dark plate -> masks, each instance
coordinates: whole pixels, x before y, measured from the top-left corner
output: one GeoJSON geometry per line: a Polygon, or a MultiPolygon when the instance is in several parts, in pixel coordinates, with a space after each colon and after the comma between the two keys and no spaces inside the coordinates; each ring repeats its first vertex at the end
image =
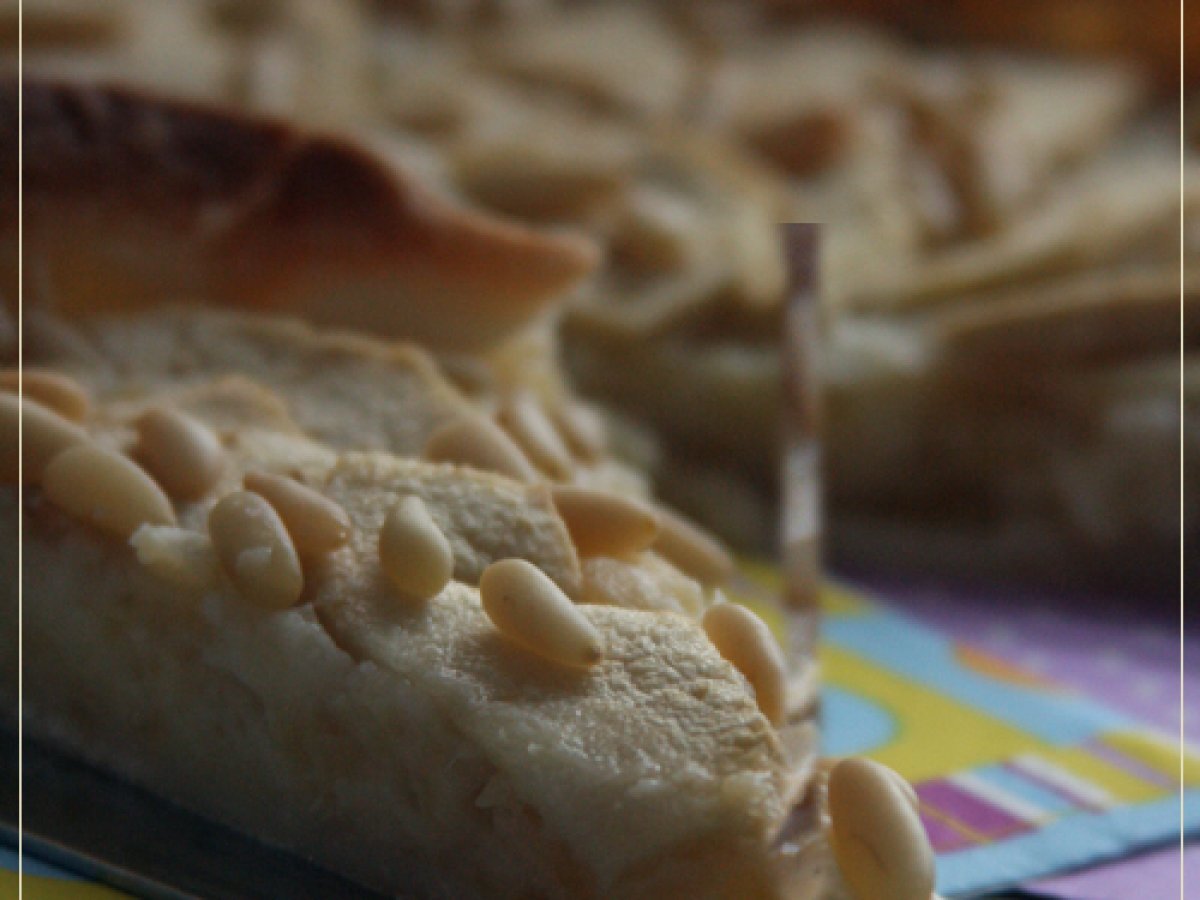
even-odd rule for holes
{"type": "MultiPolygon", "coordinates": [[[[258,842],[185,811],[142,790],[27,740],[24,751],[24,847],[27,854],[138,896],[167,900],[279,900],[283,898],[310,898],[324,900],[379,900],[383,896],[356,886],[304,860],[258,842]]],[[[17,736],[9,729],[0,730],[0,839],[17,847],[18,783],[17,736]]]]}

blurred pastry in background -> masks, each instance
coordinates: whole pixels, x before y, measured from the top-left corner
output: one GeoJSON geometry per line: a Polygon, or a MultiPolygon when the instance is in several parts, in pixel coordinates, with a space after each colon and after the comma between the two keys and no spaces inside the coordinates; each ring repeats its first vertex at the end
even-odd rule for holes
{"type": "MultiPolygon", "coordinates": [[[[1174,504],[1131,499],[1111,472],[1179,470],[1170,378],[1146,379],[1134,373],[1168,370],[1179,348],[1179,139],[1161,45],[1171,17],[1155,3],[1135,40],[1112,52],[1133,13],[1116,3],[1018,4],[1003,17],[978,2],[926,13],[900,4],[456,2],[71,3],[27,7],[27,69],[131,82],[361,135],[460,197],[542,226],[583,230],[605,249],[605,261],[579,289],[559,326],[508,359],[517,366],[559,354],[578,387],[612,414],[618,450],[649,473],[665,494],[741,546],[769,549],[774,542],[782,269],[774,225],[784,221],[823,221],[821,287],[826,331],[824,421],[829,549],[840,564],[1118,583],[1170,583],[1179,522],[1174,504]],[[1132,414],[1155,436],[1136,447],[1119,436],[1132,414]]],[[[1199,183],[1191,144],[1184,172],[1184,217],[1192,222],[1199,183]]],[[[1196,256],[1196,229],[1188,225],[1182,253],[1196,256]]],[[[1198,340],[1189,314],[1183,339],[1189,355],[1198,340]]],[[[1187,540],[1197,540],[1197,513],[1188,510],[1187,540]]],[[[1198,302],[1190,280],[1182,286],[1189,310],[1198,302]]]]}

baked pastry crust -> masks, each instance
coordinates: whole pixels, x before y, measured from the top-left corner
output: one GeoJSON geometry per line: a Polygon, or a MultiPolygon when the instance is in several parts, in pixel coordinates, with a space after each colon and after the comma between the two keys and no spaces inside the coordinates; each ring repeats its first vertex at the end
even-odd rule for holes
{"type": "MultiPolygon", "coordinates": [[[[603,577],[583,567],[545,486],[413,457],[421,436],[360,434],[356,413],[331,400],[328,387],[352,376],[362,407],[374,392],[388,401],[379,416],[429,425],[468,406],[420,350],[315,333],[303,326],[191,310],[138,320],[101,322],[78,334],[70,349],[43,350],[38,362],[72,373],[92,394],[89,441],[130,452],[137,420],[150,406],[177,408],[217,434],[228,460],[207,496],[173,503],[177,525],[144,525],[127,544],[68,517],[34,485],[22,510],[2,503],[7,534],[24,518],[26,730],[177,801],[387,891],[421,890],[433,896],[778,897],[785,866],[776,838],[791,807],[808,792],[813,749],[805,711],[777,729],[759,712],[751,686],[710,644],[695,616],[709,602],[689,577],[653,553],[621,563],[640,580],[640,593],[629,606],[595,605],[603,577]],[[304,592],[297,606],[273,612],[251,603],[222,570],[203,523],[219,497],[237,489],[248,470],[287,474],[337,503],[348,515],[354,535],[343,549],[304,562],[304,592]],[[584,673],[545,662],[505,640],[489,623],[478,596],[479,575],[491,561],[512,557],[529,559],[570,595],[591,601],[579,608],[606,639],[605,661],[584,673]],[[388,507],[402,496],[419,496],[453,548],[454,576],[444,591],[422,606],[400,601],[379,565],[378,535],[388,507]],[[680,606],[681,589],[700,607],[680,606]],[[378,441],[389,449],[353,449],[378,441]]],[[[813,896],[839,896],[836,876],[807,881],[813,896]]],[[[6,627],[16,628],[13,584],[2,607],[6,627]]],[[[809,867],[820,857],[819,840],[804,858],[809,867]]],[[[4,682],[5,701],[15,703],[15,683],[4,682]]]]}
{"type": "MultiPolygon", "coordinates": [[[[92,86],[28,78],[23,87],[25,253],[30,273],[25,302],[48,304],[66,316],[127,311],[178,298],[298,315],[312,321],[420,340],[434,347],[476,350],[514,332],[542,314],[599,261],[596,249],[583,238],[540,232],[474,211],[424,187],[384,152],[352,139],[309,132],[282,122],[245,116],[214,106],[159,98],[130,88],[92,86]]],[[[0,148],[0,178],[17,181],[17,83],[7,78],[0,89],[0,132],[8,136],[0,148]]],[[[0,214],[5,229],[3,285],[15,297],[15,197],[7,192],[0,214]]]]}

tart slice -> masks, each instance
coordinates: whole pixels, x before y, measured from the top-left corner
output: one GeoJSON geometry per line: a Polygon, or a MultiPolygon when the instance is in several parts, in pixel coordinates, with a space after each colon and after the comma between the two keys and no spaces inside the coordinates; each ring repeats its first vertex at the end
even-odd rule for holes
{"type": "MultiPolygon", "coordinates": [[[[839,897],[849,891],[825,839],[824,774],[817,772],[807,715],[789,703],[782,654],[757,618],[720,600],[717,569],[695,545],[649,502],[593,486],[554,486],[546,477],[498,474],[477,454],[468,465],[447,459],[446,424],[494,421],[451,386],[422,351],[316,334],[299,325],[227,317],[198,310],[92,327],[42,354],[28,374],[25,399],[0,393],[6,479],[13,479],[16,409],[24,406],[26,503],[19,510],[13,485],[0,507],[6,535],[23,529],[25,706],[27,732],[200,813],[317,861],[367,886],[395,894],[454,897],[839,897]],[[356,449],[354,413],[328,396],[328,386],[366,366],[358,407],[385,401],[388,419],[427,423],[425,437],[365,435],[356,449]],[[225,340],[171,368],[126,358],[136,342],[114,340],[141,324],[164,346],[179,346],[186,335],[223,333],[225,340]]],[[[851,805],[860,818],[899,817],[885,833],[910,837],[895,897],[929,897],[929,850],[899,788],[876,773],[883,797],[851,805]]],[[[15,585],[9,584],[2,614],[9,633],[16,629],[15,585]]],[[[15,541],[4,541],[3,565],[15,571],[15,541]]],[[[5,679],[3,704],[14,709],[16,684],[5,679]]]]}

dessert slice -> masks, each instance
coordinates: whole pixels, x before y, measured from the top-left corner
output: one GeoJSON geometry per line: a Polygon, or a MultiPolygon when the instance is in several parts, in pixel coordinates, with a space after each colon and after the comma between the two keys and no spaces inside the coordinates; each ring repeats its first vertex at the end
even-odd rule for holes
{"type": "MultiPolygon", "coordinates": [[[[720,566],[652,505],[592,487],[555,487],[538,475],[521,479],[446,460],[445,425],[429,427],[429,438],[394,438],[391,449],[352,449],[357,415],[321,391],[358,366],[375,370],[359,380],[362,406],[380,393],[392,419],[491,422],[448,384],[422,352],[315,334],[298,325],[236,320],[200,310],[161,318],[156,343],[177,349],[187,333],[226,336],[162,370],[126,357],[139,343],[113,340],[137,325],[98,325],[36,361],[25,400],[2,394],[5,479],[14,480],[15,412],[25,407],[24,506],[11,485],[1,506],[6,535],[23,529],[26,731],[183,805],[390,893],[452,897],[837,897],[848,891],[823,835],[824,786],[804,716],[793,714],[782,655],[762,622],[719,598],[720,566]]],[[[883,841],[898,897],[929,897],[930,859],[914,814],[890,780],[876,772],[883,798],[855,804],[846,822],[891,815],[912,845],[893,861],[896,840],[883,841]]],[[[870,876],[844,838],[836,854],[851,878],[870,876]]],[[[9,633],[17,629],[15,584],[8,584],[2,614],[9,633]]],[[[4,566],[15,572],[15,541],[4,541],[4,566]]],[[[3,704],[14,709],[16,684],[5,678],[3,704]]]]}

